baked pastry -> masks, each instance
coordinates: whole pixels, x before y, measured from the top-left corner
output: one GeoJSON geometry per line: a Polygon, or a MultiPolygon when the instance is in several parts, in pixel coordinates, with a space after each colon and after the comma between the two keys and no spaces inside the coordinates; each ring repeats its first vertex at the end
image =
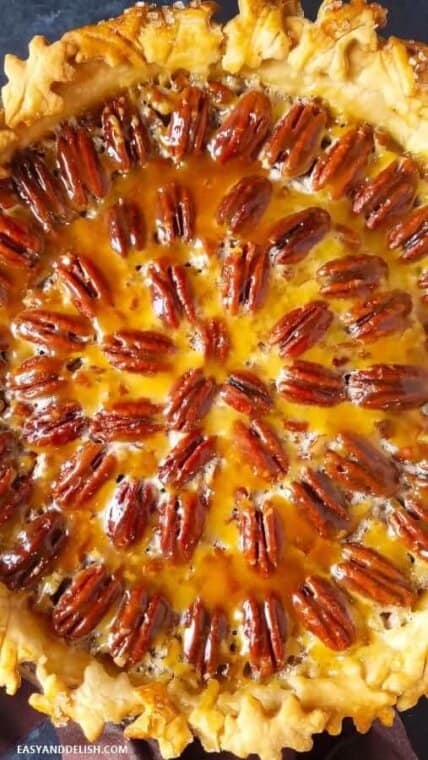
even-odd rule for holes
{"type": "Polygon", "coordinates": [[[212,20],[212,4],[158,8],[139,4],[116,19],[67,33],[58,43],[32,40],[27,61],[7,56],[1,131],[0,236],[3,407],[1,440],[0,681],[12,695],[19,686],[21,669],[32,663],[41,690],[30,702],[57,723],[78,720],[90,740],[96,739],[106,721],[124,722],[127,737],[155,737],[165,758],[178,755],[196,734],[207,749],[276,758],[283,747],[307,750],[316,731],[339,732],[343,718],[350,715],[362,732],[377,718],[386,723],[428,691],[428,491],[427,432],[428,216],[426,170],[428,138],[427,56],[424,45],[378,37],[386,11],[362,1],[324,3],[314,24],[303,17],[298,2],[242,1],[239,15],[222,28],[212,20]]]}

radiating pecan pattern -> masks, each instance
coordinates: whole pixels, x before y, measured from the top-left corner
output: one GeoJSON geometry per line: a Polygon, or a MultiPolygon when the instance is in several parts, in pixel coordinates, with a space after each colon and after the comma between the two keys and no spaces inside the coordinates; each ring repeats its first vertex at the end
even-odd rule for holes
{"type": "Polygon", "coordinates": [[[115,402],[102,409],[96,414],[91,423],[90,430],[92,436],[95,440],[105,443],[112,441],[121,441],[138,442],[161,430],[163,426],[158,418],[160,406],[147,399],[143,398],[129,401],[115,402]]]}
{"type": "Polygon", "coordinates": [[[8,268],[31,268],[37,261],[43,249],[43,245],[40,237],[23,222],[5,214],[0,213],[0,262],[8,268]]]}
{"type": "Polygon", "coordinates": [[[101,118],[104,142],[108,154],[120,172],[127,173],[135,166],[144,164],[148,158],[149,148],[148,134],[145,126],[135,105],[124,95],[112,101],[104,107],[101,118]]]}
{"type": "Polygon", "coordinates": [[[41,356],[36,355],[27,359],[15,370],[8,383],[8,388],[12,395],[19,401],[29,401],[44,396],[49,396],[55,393],[64,384],[64,378],[61,374],[62,362],[55,357],[41,356]]]}
{"type": "Polygon", "coordinates": [[[293,499],[304,517],[310,521],[320,535],[327,537],[335,530],[342,530],[347,526],[349,518],[347,500],[342,492],[323,471],[306,468],[301,474],[301,479],[292,483],[291,490],[293,499]]]}
{"type": "Polygon", "coordinates": [[[351,493],[360,492],[391,497],[396,491],[399,483],[398,470],[389,458],[366,438],[353,432],[345,432],[340,435],[339,440],[342,454],[339,450],[328,449],[325,458],[325,467],[327,472],[334,481],[342,486],[351,493]]]}
{"type": "Polygon", "coordinates": [[[385,335],[401,332],[408,326],[408,319],[413,307],[411,296],[407,292],[398,290],[376,295],[364,303],[355,306],[343,317],[346,327],[346,331],[354,338],[367,342],[376,340],[385,335]]]}
{"type": "Polygon", "coordinates": [[[15,320],[16,330],[20,337],[31,343],[42,346],[55,351],[65,352],[71,350],[76,350],[91,342],[94,336],[91,324],[81,317],[35,308],[25,310],[19,313],[15,320]]]}
{"type": "Polygon", "coordinates": [[[72,206],[78,210],[84,210],[92,197],[100,200],[105,194],[107,185],[100,161],[92,139],[86,130],[81,127],[76,127],[66,124],[62,129],[57,139],[56,154],[57,163],[61,178],[72,206]]]}
{"type": "Polygon", "coordinates": [[[397,503],[392,510],[387,513],[387,519],[388,523],[396,535],[400,537],[409,548],[424,559],[428,561],[428,512],[425,505],[421,504],[418,499],[413,499],[406,502],[406,509],[397,503]]]}
{"type": "Polygon", "coordinates": [[[120,198],[108,211],[107,216],[110,244],[112,249],[122,257],[126,257],[132,250],[140,250],[144,247],[145,239],[144,221],[142,212],[137,204],[131,201],[120,198]]]}
{"type": "Polygon", "coordinates": [[[178,494],[171,496],[160,508],[159,528],[160,540],[160,549],[163,557],[178,563],[184,563],[189,561],[202,535],[208,506],[205,494],[192,491],[182,491],[178,494]]]}
{"type": "Polygon", "coordinates": [[[134,373],[151,374],[167,370],[170,365],[169,358],[175,349],[173,342],[165,335],[156,331],[122,330],[105,337],[102,348],[110,363],[118,369],[134,373]]]}
{"type": "Polygon", "coordinates": [[[244,177],[233,185],[223,198],[217,210],[216,219],[218,224],[228,226],[233,233],[240,231],[245,227],[254,226],[258,223],[266,210],[272,196],[272,184],[267,178],[259,175],[252,175],[244,177]]]}
{"type": "Polygon", "coordinates": [[[214,436],[203,436],[199,430],[195,430],[185,435],[174,447],[169,453],[159,468],[159,477],[164,482],[178,487],[183,485],[194,478],[216,455],[215,444],[216,440],[214,436]]]}
{"type": "Polygon", "coordinates": [[[304,306],[296,308],[283,316],[275,325],[270,334],[270,344],[279,346],[279,352],[282,357],[297,357],[312,347],[324,337],[333,320],[333,314],[325,302],[321,301],[312,301],[304,306]]]}
{"type": "Polygon", "coordinates": [[[91,259],[85,256],[70,253],[61,257],[56,266],[58,277],[65,287],[72,302],[80,313],[89,319],[96,315],[99,308],[108,306],[112,304],[112,295],[109,287],[103,275],[91,259]]]}
{"type": "Polygon", "coordinates": [[[112,474],[116,464],[116,457],[102,445],[92,442],[88,442],[81,447],[62,467],[58,477],[53,486],[53,496],[62,507],[79,507],[85,505],[96,493],[112,474]]]}
{"type": "Polygon", "coordinates": [[[329,648],[336,651],[342,651],[348,648],[355,642],[356,634],[353,622],[338,589],[325,579],[317,576],[309,576],[298,591],[293,594],[292,601],[296,615],[303,627],[319,638],[329,648]]]}
{"type": "Polygon", "coordinates": [[[402,572],[391,562],[374,550],[356,543],[349,543],[344,546],[342,554],[345,561],[338,563],[334,569],[334,575],[337,583],[348,592],[356,592],[384,606],[412,606],[416,599],[416,595],[402,572]]]}
{"type": "Polygon", "coordinates": [[[184,186],[175,182],[172,182],[159,188],[157,195],[156,218],[157,238],[159,243],[163,245],[168,245],[177,240],[188,242],[193,238],[195,221],[195,211],[193,199],[190,190],[184,186]]]}
{"type": "Polygon", "coordinates": [[[175,108],[171,115],[167,135],[167,143],[170,153],[175,159],[180,160],[187,154],[200,153],[205,145],[208,122],[208,98],[201,88],[190,86],[184,89],[180,95],[175,108]]]}
{"type": "Polygon", "coordinates": [[[236,496],[237,514],[237,519],[239,527],[241,548],[244,556],[250,566],[263,576],[269,576],[278,566],[282,557],[284,545],[283,527],[278,512],[270,501],[264,501],[260,508],[257,508],[245,489],[240,489],[236,496]]]}
{"type": "Polygon", "coordinates": [[[408,214],[394,226],[391,229],[388,235],[388,242],[389,248],[393,250],[401,248],[401,260],[408,262],[417,261],[428,253],[428,205],[416,209],[408,214]]]}
{"type": "Polygon", "coordinates": [[[335,298],[352,298],[365,295],[378,287],[382,279],[386,277],[388,270],[387,264],[381,257],[368,254],[353,254],[333,259],[320,267],[317,272],[317,278],[321,285],[320,292],[325,296],[335,298]]]}
{"type": "Polygon", "coordinates": [[[65,542],[67,535],[64,520],[60,513],[53,509],[35,517],[18,534],[13,548],[4,550],[0,555],[0,580],[11,589],[21,589],[35,586],[40,579],[48,570],[54,558],[58,556],[65,542]]]}
{"type": "Polygon", "coordinates": [[[239,370],[230,374],[222,388],[221,395],[222,399],[230,406],[240,412],[250,415],[254,415],[267,413],[272,407],[273,403],[271,393],[267,385],[253,372],[245,370],[239,370]]]}
{"type": "Polygon", "coordinates": [[[268,133],[271,124],[272,116],[270,100],[264,93],[255,90],[251,90],[242,96],[237,104],[228,115],[216,132],[211,144],[212,157],[221,164],[235,158],[254,158],[257,154],[268,133]]]}
{"type": "Polygon", "coordinates": [[[86,423],[80,404],[72,400],[59,403],[51,403],[47,406],[34,410],[30,417],[26,419],[23,428],[23,437],[27,443],[37,446],[59,446],[74,440],[79,437],[86,423]]]}
{"type": "Polygon", "coordinates": [[[233,315],[237,314],[241,305],[252,313],[261,307],[266,297],[268,274],[268,257],[266,251],[256,244],[236,241],[226,245],[226,249],[222,267],[221,284],[221,295],[226,309],[233,315]]]}
{"type": "Polygon", "coordinates": [[[130,547],[143,537],[149,516],[156,506],[157,500],[156,490],[150,483],[131,478],[121,481],[109,507],[106,520],[106,532],[115,547],[120,549],[130,547]]]}
{"type": "Polygon", "coordinates": [[[103,565],[92,564],[77,572],[70,584],[61,595],[56,604],[52,616],[53,628],[58,635],[73,640],[82,638],[90,634],[101,621],[120,592],[120,584],[114,577],[110,575],[103,565]]]}
{"type": "Polygon", "coordinates": [[[327,121],[327,113],[314,102],[296,102],[280,121],[276,124],[271,135],[265,143],[262,154],[270,167],[278,166],[285,177],[290,178],[297,177],[307,173],[311,168],[320,149],[323,134],[327,121]]]}
{"type": "Polygon", "coordinates": [[[201,345],[204,355],[207,360],[213,360],[223,362],[227,359],[231,346],[229,334],[225,322],[220,318],[213,317],[199,322],[198,324],[196,342],[201,345]]]}
{"type": "Polygon", "coordinates": [[[285,398],[296,403],[307,405],[314,405],[327,407],[334,406],[345,400],[345,389],[342,374],[329,369],[320,364],[301,360],[297,360],[290,366],[284,369],[279,379],[278,386],[279,391],[285,398]]]}
{"type": "Polygon", "coordinates": [[[12,167],[14,184],[19,195],[28,206],[33,215],[45,231],[49,231],[56,223],[61,223],[71,220],[72,214],[66,204],[60,183],[49,170],[43,158],[35,153],[28,152],[15,159],[12,167]]]}
{"type": "Polygon", "coordinates": [[[263,678],[271,676],[275,672],[281,670],[284,665],[285,655],[285,643],[287,632],[287,620],[282,603],[276,594],[270,593],[263,602],[258,602],[253,595],[245,600],[243,607],[244,617],[244,633],[248,641],[249,653],[249,661],[252,671],[263,678]]]}
{"type": "Polygon", "coordinates": [[[278,481],[288,472],[288,459],[282,443],[277,434],[267,422],[257,419],[253,419],[249,427],[239,420],[235,421],[233,430],[234,442],[242,454],[243,461],[248,462],[259,476],[269,481],[278,481]]]}
{"type": "Polygon", "coordinates": [[[182,318],[186,318],[192,325],[195,321],[196,315],[193,297],[184,265],[172,264],[162,259],[151,264],[148,271],[148,275],[154,312],[164,323],[167,327],[177,328],[182,318]]]}
{"type": "Polygon", "coordinates": [[[165,410],[165,414],[169,428],[187,432],[199,424],[210,409],[217,387],[214,377],[205,377],[201,369],[191,369],[184,373],[174,384],[170,391],[165,410]]]}
{"type": "Polygon", "coordinates": [[[350,129],[321,156],[316,165],[312,177],[312,185],[315,192],[328,186],[333,199],[339,199],[352,189],[366,167],[374,146],[372,128],[366,125],[350,129]]]}
{"type": "Polygon", "coordinates": [[[127,590],[124,594],[117,614],[112,625],[109,640],[109,648],[112,656],[121,666],[126,664],[133,666],[138,664],[152,645],[157,635],[168,627],[171,619],[170,605],[164,596],[156,594],[150,597],[143,586],[137,586],[131,590],[127,590]]]}
{"type": "Polygon", "coordinates": [[[274,263],[284,265],[294,264],[303,260],[312,249],[316,245],[325,237],[331,227],[331,220],[327,211],[318,207],[309,207],[284,218],[277,222],[270,231],[268,239],[268,249],[269,255],[274,263]]]}
{"type": "Polygon", "coordinates": [[[375,364],[368,368],[350,372],[347,378],[347,390],[349,399],[355,404],[362,407],[372,409],[385,409],[392,410],[415,409],[428,402],[428,371],[421,367],[413,365],[395,364],[375,364]]]}
{"type": "Polygon", "coordinates": [[[227,619],[222,609],[217,608],[210,614],[204,606],[202,600],[198,597],[184,614],[184,625],[183,648],[185,661],[193,665],[203,678],[215,677],[219,672],[221,665],[225,664],[222,660],[221,645],[226,636],[227,630],[227,619]]]}
{"type": "Polygon", "coordinates": [[[365,218],[367,227],[372,230],[377,228],[394,218],[407,212],[411,207],[415,197],[419,174],[416,164],[410,159],[404,158],[392,162],[372,180],[361,186],[354,195],[353,204],[353,211],[357,214],[362,213],[365,218]]]}

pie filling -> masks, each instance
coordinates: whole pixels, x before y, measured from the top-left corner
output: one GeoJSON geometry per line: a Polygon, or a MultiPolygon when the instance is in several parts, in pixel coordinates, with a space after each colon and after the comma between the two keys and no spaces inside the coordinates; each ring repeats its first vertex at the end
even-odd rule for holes
{"type": "Polygon", "coordinates": [[[34,611],[57,635],[86,648],[139,679],[175,675],[192,685],[216,675],[223,685],[276,676],[298,667],[309,651],[318,661],[370,641],[373,630],[402,624],[426,586],[428,550],[428,470],[427,447],[428,362],[426,350],[428,221],[427,186],[418,166],[382,133],[365,124],[341,123],[320,100],[288,101],[264,90],[247,89],[239,79],[194,84],[183,72],[167,86],[139,86],[80,119],[70,121],[15,158],[0,188],[0,280],[4,327],[1,337],[4,394],[0,483],[0,578],[9,589],[25,592],[34,611]]]}

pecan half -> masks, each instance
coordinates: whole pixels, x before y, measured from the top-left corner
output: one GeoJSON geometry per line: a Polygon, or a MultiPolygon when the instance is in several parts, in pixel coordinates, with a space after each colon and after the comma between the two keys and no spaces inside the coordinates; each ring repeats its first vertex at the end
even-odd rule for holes
{"type": "Polygon", "coordinates": [[[93,330],[90,324],[81,317],[34,308],[25,310],[19,313],[15,320],[16,331],[20,337],[32,343],[60,352],[80,348],[93,340],[94,336],[93,330]]]}
{"type": "Polygon", "coordinates": [[[428,302],[428,270],[424,270],[421,274],[418,279],[418,287],[423,291],[422,298],[423,302],[428,302]]]}
{"type": "Polygon", "coordinates": [[[123,173],[127,173],[134,167],[146,163],[149,151],[149,140],[146,128],[135,105],[126,96],[120,96],[105,106],[102,112],[101,120],[104,142],[108,155],[116,165],[118,170],[123,173]]]}
{"type": "Polygon", "coordinates": [[[13,549],[3,551],[0,555],[0,578],[9,588],[14,590],[33,587],[48,570],[53,560],[57,557],[65,542],[67,535],[64,520],[61,514],[54,510],[50,510],[32,519],[27,525],[26,528],[18,533],[13,549]]]}
{"type": "Polygon", "coordinates": [[[224,402],[238,411],[249,415],[264,414],[269,412],[273,404],[271,393],[267,385],[253,372],[245,370],[232,372],[222,388],[221,395],[224,402]]]}
{"type": "Polygon", "coordinates": [[[272,118],[272,113],[270,99],[263,93],[255,90],[251,90],[241,97],[239,101],[225,119],[216,132],[211,143],[211,152],[214,160],[223,163],[235,158],[255,158],[270,129],[272,118]]]}
{"type": "Polygon", "coordinates": [[[15,515],[18,509],[28,504],[32,491],[32,485],[31,475],[27,474],[18,474],[16,468],[12,466],[8,466],[2,463],[0,471],[0,525],[4,524],[15,515]]]}
{"type": "Polygon", "coordinates": [[[98,441],[105,443],[112,441],[121,441],[138,442],[155,433],[162,430],[163,426],[156,417],[160,411],[160,407],[147,399],[143,398],[138,400],[116,402],[101,410],[96,414],[91,423],[90,430],[92,437],[98,441]]]}
{"type": "Polygon", "coordinates": [[[101,199],[105,195],[107,187],[103,170],[92,139],[86,130],[81,127],[75,127],[65,124],[58,135],[56,149],[56,158],[61,178],[72,206],[80,211],[87,207],[91,198],[101,199]]]}
{"type": "Polygon", "coordinates": [[[140,250],[144,247],[145,239],[144,219],[141,211],[138,205],[131,201],[119,198],[117,202],[107,211],[107,220],[109,232],[109,236],[111,248],[122,257],[126,257],[131,250],[140,250]]]}
{"type": "Polygon", "coordinates": [[[208,98],[201,88],[190,86],[183,90],[171,115],[167,133],[167,144],[171,155],[179,161],[186,155],[194,153],[201,153],[205,145],[208,122],[208,98]]]}
{"type": "Polygon", "coordinates": [[[47,233],[57,223],[63,223],[69,221],[72,215],[66,205],[61,185],[49,170],[43,158],[35,153],[28,152],[18,157],[14,162],[12,168],[14,184],[19,195],[28,206],[33,215],[47,233]]]}
{"type": "Polygon", "coordinates": [[[329,537],[332,530],[343,530],[349,522],[348,505],[346,498],[342,492],[325,473],[307,468],[301,474],[301,480],[291,483],[291,489],[293,500],[300,510],[305,518],[309,520],[321,536],[329,537]]]}
{"type": "Polygon", "coordinates": [[[292,595],[292,602],[296,615],[302,626],[320,639],[328,647],[336,651],[342,651],[348,648],[355,642],[356,634],[354,625],[343,600],[335,586],[327,580],[317,576],[309,576],[304,582],[300,589],[292,595]]]}
{"type": "Polygon", "coordinates": [[[160,543],[160,549],[163,557],[178,563],[184,563],[189,561],[202,535],[208,506],[205,495],[192,491],[183,491],[177,495],[172,496],[161,506],[159,521],[160,543]]]}
{"type": "Polygon", "coordinates": [[[333,314],[325,302],[321,301],[313,301],[286,314],[276,323],[270,334],[270,343],[279,347],[280,357],[297,357],[315,345],[325,335],[333,320],[333,314]]]}
{"type": "Polygon", "coordinates": [[[129,478],[121,481],[108,510],[106,521],[106,532],[116,548],[129,548],[143,537],[149,515],[155,508],[157,501],[157,493],[152,485],[143,481],[129,478]]]}
{"type": "Polygon", "coordinates": [[[61,257],[56,265],[56,269],[59,279],[65,287],[73,304],[82,315],[90,319],[95,316],[100,307],[112,305],[112,297],[110,289],[104,277],[95,264],[87,257],[70,253],[61,257]]]}
{"type": "Polygon", "coordinates": [[[73,401],[67,401],[60,403],[51,403],[46,407],[35,410],[29,418],[25,421],[22,429],[24,440],[28,443],[35,446],[56,446],[63,445],[79,437],[86,423],[80,404],[73,401]]]}
{"type": "Polygon", "coordinates": [[[403,261],[410,262],[417,261],[428,253],[428,205],[416,209],[408,214],[394,226],[390,230],[387,240],[389,248],[393,250],[400,248],[402,249],[400,257],[403,261]]]}
{"type": "Polygon", "coordinates": [[[428,401],[428,371],[421,367],[413,365],[387,364],[375,364],[368,368],[350,372],[347,377],[347,389],[348,397],[352,403],[365,408],[398,410],[419,408],[428,401]]]}
{"type": "Polygon", "coordinates": [[[283,176],[290,178],[298,177],[308,172],[311,168],[320,149],[323,134],[327,121],[327,113],[314,102],[296,102],[279,122],[275,126],[261,153],[270,167],[278,166],[283,176]]]}
{"type": "Polygon", "coordinates": [[[254,243],[234,241],[227,244],[221,274],[221,294],[225,307],[232,315],[236,315],[241,305],[252,312],[260,308],[265,300],[267,288],[269,260],[266,251],[254,243]]]}
{"type": "Polygon", "coordinates": [[[240,489],[237,495],[236,502],[238,508],[237,519],[239,525],[241,548],[244,556],[250,566],[263,576],[269,576],[278,566],[282,557],[284,545],[283,527],[278,512],[270,501],[265,501],[259,509],[249,497],[245,489],[240,489]]]}
{"type": "Polygon", "coordinates": [[[331,227],[331,220],[327,211],[318,207],[310,207],[282,219],[275,224],[268,235],[268,252],[273,263],[284,265],[294,264],[303,260],[312,249],[316,245],[325,237],[331,227]]]}
{"type": "Polygon", "coordinates": [[[288,458],[277,434],[268,423],[258,419],[253,419],[248,428],[241,420],[236,420],[233,428],[234,442],[242,454],[243,460],[249,464],[259,476],[269,481],[276,481],[282,478],[288,471],[288,458]]]}
{"type": "Polygon", "coordinates": [[[8,383],[8,389],[18,401],[27,401],[47,395],[49,396],[55,393],[64,383],[64,378],[60,375],[62,365],[61,361],[54,357],[36,355],[27,359],[15,370],[8,383]]]}
{"type": "Polygon", "coordinates": [[[159,188],[157,193],[156,216],[157,239],[160,244],[165,245],[169,245],[177,240],[181,240],[185,242],[190,242],[194,236],[195,214],[194,202],[190,190],[177,182],[171,182],[159,188]]]}
{"type": "Polygon", "coordinates": [[[204,678],[215,677],[219,672],[221,666],[225,664],[222,660],[221,645],[227,634],[227,619],[222,609],[216,607],[211,614],[207,611],[199,596],[184,614],[184,625],[183,648],[185,661],[192,665],[204,678]]]}
{"type": "Polygon", "coordinates": [[[388,271],[387,265],[383,258],[368,254],[351,254],[328,261],[317,270],[317,278],[321,285],[320,292],[325,296],[335,298],[353,298],[359,296],[364,296],[369,292],[377,288],[382,279],[386,278],[388,271]]]}
{"type": "Polygon", "coordinates": [[[183,485],[195,477],[216,455],[215,445],[216,439],[214,436],[203,436],[199,430],[195,430],[185,435],[169,453],[159,468],[159,478],[164,482],[178,487],[183,485]]]}
{"type": "Polygon", "coordinates": [[[374,550],[355,543],[349,543],[344,546],[342,554],[344,561],[336,565],[334,572],[336,582],[348,592],[360,594],[382,605],[389,606],[412,606],[416,599],[416,594],[401,571],[391,562],[374,550]]]}
{"type": "Polygon", "coordinates": [[[313,190],[318,191],[329,185],[331,194],[333,199],[339,199],[352,189],[366,167],[370,156],[374,148],[373,133],[372,128],[366,125],[348,130],[317,162],[312,177],[313,190]]]}
{"type": "Polygon", "coordinates": [[[416,499],[406,503],[406,509],[397,504],[392,510],[387,513],[387,521],[394,533],[402,539],[409,549],[420,555],[423,559],[428,561],[428,513],[425,505],[421,505],[416,499]]]}
{"type": "Polygon", "coordinates": [[[164,323],[168,328],[178,328],[181,318],[186,318],[192,325],[196,319],[194,300],[184,266],[177,264],[171,264],[167,261],[161,259],[151,264],[148,270],[148,277],[151,293],[153,309],[155,313],[164,323]]]}
{"type": "Polygon", "coordinates": [[[110,575],[103,565],[92,564],[77,572],[70,584],[61,595],[56,603],[52,616],[52,624],[55,632],[59,635],[72,640],[77,640],[90,634],[106,614],[120,592],[120,584],[114,577],[110,575]]]}
{"type": "Polygon", "coordinates": [[[40,237],[23,222],[5,214],[0,213],[0,262],[7,267],[30,268],[36,263],[43,249],[43,245],[40,237]]]}
{"type": "Polygon", "coordinates": [[[79,507],[86,504],[109,478],[116,466],[116,457],[101,445],[93,442],[87,442],[62,466],[59,476],[53,485],[53,496],[62,507],[79,507]]]}
{"type": "Polygon", "coordinates": [[[389,221],[393,218],[405,213],[410,209],[414,201],[419,175],[417,165],[410,159],[404,158],[392,162],[372,180],[363,185],[356,191],[353,201],[353,212],[357,214],[362,213],[366,221],[366,226],[370,229],[375,229],[389,221]]]}
{"type": "Polygon", "coordinates": [[[191,369],[184,373],[174,384],[170,391],[165,409],[165,414],[169,428],[187,432],[199,424],[210,409],[217,387],[214,377],[205,377],[201,369],[191,369]]]}
{"type": "Polygon", "coordinates": [[[252,671],[262,678],[270,676],[275,672],[281,670],[285,663],[285,643],[287,632],[287,621],[283,605],[278,596],[271,592],[264,601],[259,603],[254,596],[250,596],[243,604],[244,622],[244,634],[248,641],[249,653],[249,661],[252,671]]]}
{"type": "Polygon", "coordinates": [[[284,369],[278,383],[279,392],[287,399],[296,403],[307,405],[314,405],[327,407],[334,406],[345,400],[346,396],[342,374],[329,369],[317,363],[299,360],[284,369]]]}
{"type": "Polygon", "coordinates": [[[244,177],[233,185],[223,198],[217,210],[216,219],[218,224],[228,226],[233,233],[258,223],[266,210],[272,196],[272,184],[267,178],[259,175],[253,175],[244,177]]]}
{"type": "Polygon", "coordinates": [[[399,483],[398,471],[393,462],[366,438],[355,433],[349,432],[343,432],[339,438],[340,444],[345,453],[344,455],[335,450],[329,449],[325,457],[325,467],[327,472],[333,480],[352,493],[359,492],[370,493],[375,495],[392,496],[397,490],[399,483]]]}
{"type": "Polygon", "coordinates": [[[226,324],[222,319],[214,317],[199,322],[197,332],[197,343],[200,343],[205,357],[208,360],[224,362],[227,358],[230,350],[230,339],[226,324]]]}
{"type": "Polygon", "coordinates": [[[112,657],[122,666],[127,664],[133,666],[138,664],[152,645],[158,633],[168,627],[171,619],[171,612],[169,603],[161,594],[155,594],[150,598],[143,586],[139,586],[125,592],[117,614],[112,624],[109,640],[109,647],[112,657]]]}
{"type": "Polygon", "coordinates": [[[351,311],[344,315],[343,320],[346,326],[346,331],[354,338],[367,342],[372,341],[395,332],[402,332],[408,325],[408,318],[413,306],[411,297],[406,291],[395,290],[386,293],[378,294],[365,303],[354,306],[351,311]]]}
{"type": "Polygon", "coordinates": [[[102,348],[109,362],[118,369],[134,373],[151,374],[167,370],[170,365],[168,358],[175,349],[173,342],[165,335],[155,331],[122,330],[105,337],[102,348]]]}

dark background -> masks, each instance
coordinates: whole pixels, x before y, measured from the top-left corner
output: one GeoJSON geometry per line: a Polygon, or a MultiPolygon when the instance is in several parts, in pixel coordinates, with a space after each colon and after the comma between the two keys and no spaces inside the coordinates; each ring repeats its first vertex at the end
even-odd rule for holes
{"type": "MultiPolygon", "coordinates": [[[[106,0],[102,3],[95,0],[32,0],[0,0],[0,59],[8,52],[12,52],[22,57],[26,57],[28,40],[36,34],[42,34],[52,42],[68,29],[119,14],[128,5],[132,5],[132,0],[106,0]]],[[[428,43],[428,0],[383,0],[382,4],[390,9],[389,22],[383,34],[388,35],[392,34],[405,38],[415,38],[428,43]]],[[[425,699],[415,708],[402,715],[403,719],[413,746],[420,760],[428,760],[428,704],[425,699]]],[[[225,20],[236,12],[236,3],[232,0],[218,0],[219,7],[218,18],[225,20]]],[[[302,0],[307,16],[314,17],[319,4],[318,0],[302,0]]]]}

